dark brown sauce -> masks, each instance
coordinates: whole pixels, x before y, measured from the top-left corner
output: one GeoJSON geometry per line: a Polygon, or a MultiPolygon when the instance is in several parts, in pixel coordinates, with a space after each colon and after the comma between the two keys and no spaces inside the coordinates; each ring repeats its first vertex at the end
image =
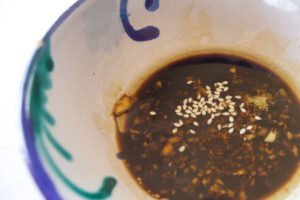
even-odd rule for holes
{"type": "Polygon", "coordinates": [[[126,116],[124,131],[116,133],[122,157],[131,175],[144,190],[156,199],[182,200],[211,199],[261,199],[272,194],[285,184],[294,173],[299,162],[300,132],[300,108],[296,96],[284,81],[266,68],[245,59],[220,55],[212,55],[203,57],[193,57],[170,64],[154,74],[144,82],[134,97],[125,96],[117,102],[114,111],[116,119],[126,116]]]}

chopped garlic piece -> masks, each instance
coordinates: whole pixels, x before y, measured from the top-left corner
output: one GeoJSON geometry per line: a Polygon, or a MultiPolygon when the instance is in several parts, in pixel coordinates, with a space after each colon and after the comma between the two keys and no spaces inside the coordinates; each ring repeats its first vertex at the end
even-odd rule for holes
{"type": "Polygon", "coordinates": [[[274,131],[270,131],[264,140],[266,142],[271,143],[275,141],[277,136],[277,133],[274,131]]]}
{"type": "Polygon", "coordinates": [[[120,98],[117,102],[115,106],[113,111],[114,115],[116,115],[117,116],[122,114],[129,110],[131,106],[134,102],[134,98],[130,97],[125,95],[125,97],[124,95],[121,99],[120,98]]]}

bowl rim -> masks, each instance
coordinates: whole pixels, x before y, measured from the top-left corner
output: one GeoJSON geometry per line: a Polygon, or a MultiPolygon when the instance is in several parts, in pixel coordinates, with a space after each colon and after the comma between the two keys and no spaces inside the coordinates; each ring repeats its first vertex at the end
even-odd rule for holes
{"type": "Polygon", "coordinates": [[[21,97],[21,118],[22,132],[23,138],[25,145],[26,163],[31,175],[33,178],[43,196],[48,200],[61,200],[63,199],[57,190],[53,182],[43,166],[37,150],[35,144],[35,140],[34,133],[32,125],[28,108],[29,103],[28,98],[31,88],[30,81],[34,75],[35,70],[35,66],[40,59],[43,48],[43,44],[50,40],[50,39],[53,34],[62,23],[78,8],[88,0],[78,0],[62,13],[46,33],[41,41],[42,45],[38,47],[32,57],[29,65],[26,70],[25,78],[22,84],[21,97]]]}

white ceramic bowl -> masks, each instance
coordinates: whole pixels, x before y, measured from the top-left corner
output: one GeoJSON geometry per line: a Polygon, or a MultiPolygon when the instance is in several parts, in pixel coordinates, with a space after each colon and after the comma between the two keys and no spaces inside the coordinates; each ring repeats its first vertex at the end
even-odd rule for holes
{"type": "MultiPolygon", "coordinates": [[[[228,1],[222,0],[114,0],[80,0],[67,11],[55,24],[45,36],[30,65],[24,86],[22,115],[24,134],[30,161],[29,165],[33,176],[46,199],[52,200],[101,199],[132,200],[152,199],[133,181],[122,162],[117,158],[118,148],[115,137],[116,131],[111,111],[116,100],[124,94],[132,94],[138,85],[151,73],[172,60],[203,53],[224,53],[238,55],[259,61],[287,79],[299,96],[300,82],[300,0],[232,0],[228,1]]],[[[292,180],[269,199],[300,199],[298,171],[292,180]]]]}

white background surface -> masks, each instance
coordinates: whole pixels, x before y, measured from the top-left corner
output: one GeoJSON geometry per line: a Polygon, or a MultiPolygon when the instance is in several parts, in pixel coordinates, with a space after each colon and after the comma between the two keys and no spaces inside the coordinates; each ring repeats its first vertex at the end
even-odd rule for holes
{"type": "Polygon", "coordinates": [[[50,27],[63,12],[76,1],[74,0],[0,0],[0,98],[0,190],[0,200],[41,200],[43,198],[32,179],[25,163],[25,156],[21,153],[25,151],[22,146],[23,141],[21,129],[20,116],[21,93],[22,85],[28,64],[34,51],[39,41],[50,27]]]}

